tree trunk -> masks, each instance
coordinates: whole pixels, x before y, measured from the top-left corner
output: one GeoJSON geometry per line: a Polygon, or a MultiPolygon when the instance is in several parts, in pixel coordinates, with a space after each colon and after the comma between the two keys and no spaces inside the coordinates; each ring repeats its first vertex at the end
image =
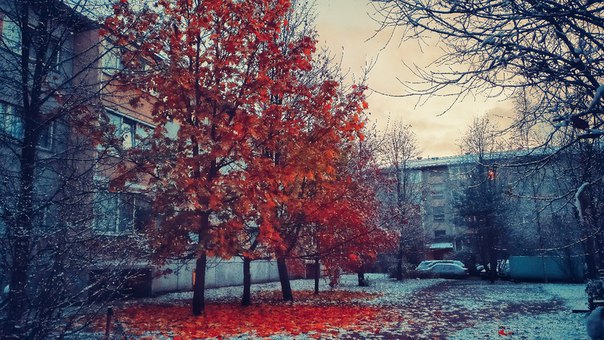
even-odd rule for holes
{"type": "Polygon", "coordinates": [[[25,120],[24,137],[23,146],[21,150],[20,169],[19,196],[17,200],[17,214],[15,224],[8,226],[8,238],[13,247],[13,255],[11,259],[10,274],[10,290],[7,297],[8,303],[6,321],[4,328],[5,337],[19,339],[23,337],[21,333],[28,330],[27,325],[21,325],[23,317],[27,311],[27,287],[28,271],[30,267],[30,251],[34,214],[33,204],[36,161],[36,144],[37,139],[34,134],[34,123],[25,120]]]}
{"type": "Polygon", "coordinates": [[[358,270],[357,274],[358,280],[358,286],[362,287],[367,286],[366,280],[365,279],[365,275],[364,268],[362,267],[358,270]]]}
{"type": "Polygon", "coordinates": [[[193,294],[192,309],[193,315],[198,316],[204,313],[205,307],[205,276],[207,257],[205,250],[199,254],[196,261],[195,280],[193,290],[193,294]]]}
{"type": "Polygon", "coordinates": [[[596,263],[596,258],[595,254],[596,250],[594,246],[594,239],[588,236],[585,240],[583,244],[585,249],[585,260],[587,268],[587,278],[594,279],[598,278],[598,273],[596,263]]]}
{"type": "Polygon", "coordinates": [[[319,294],[319,290],[320,270],[320,263],[319,258],[317,258],[315,259],[314,268],[314,294],[319,294]]]}
{"type": "Polygon", "coordinates": [[[403,280],[403,248],[402,244],[400,244],[397,258],[397,262],[396,277],[397,280],[403,280]]]}
{"type": "MultiPolygon", "coordinates": [[[[12,261],[12,267],[9,286],[10,290],[7,299],[7,316],[4,333],[7,339],[19,339],[23,338],[23,332],[28,329],[26,325],[22,325],[22,319],[26,312],[27,308],[27,294],[26,290],[27,284],[27,274],[29,266],[29,254],[28,250],[30,241],[28,236],[18,236],[14,238],[15,257],[12,261]]],[[[22,227],[18,227],[20,230],[22,227]]]]}
{"type": "Polygon", "coordinates": [[[494,248],[493,242],[490,242],[489,253],[489,261],[491,269],[489,273],[489,279],[491,283],[494,283],[497,279],[498,271],[498,267],[496,251],[494,248]]]}
{"type": "Polygon", "coordinates": [[[242,306],[249,306],[251,303],[251,270],[250,272],[251,259],[247,257],[243,257],[243,289],[242,306]]]}
{"type": "Polygon", "coordinates": [[[293,301],[293,295],[290,283],[286,262],[284,257],[277,257],[277,263],[279,275],[283,298],[284,301],[293,301]]]}

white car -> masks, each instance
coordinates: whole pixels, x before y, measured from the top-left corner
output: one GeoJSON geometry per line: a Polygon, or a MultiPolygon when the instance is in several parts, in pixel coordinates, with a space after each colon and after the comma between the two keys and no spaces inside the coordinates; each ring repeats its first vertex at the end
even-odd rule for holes
{"type": "Polygon", "coordinates": [[[432,260],[424,260],[419,263],[415,270],[420,271],[424,271],[430,268],[436,261],[432,260]]]}
{"type": "Polygon", "coordinates": [[[465,265],[461,261],[457,260],[424,260],[426,261],[421,261],[415,270],[422,271],[428,270],[431,267],[436,264],[441,263],[445,263],[454,264],[459,266],[465,269],[465,265]]]}
{"type": "Polygon", "coordinates": [[[433,264],[428,268],[421,271],[432,273],[433,275],[445,278],[459,278],[468,276],[468,269],[455,263],[447,263],[439,262],[433,264]]]}

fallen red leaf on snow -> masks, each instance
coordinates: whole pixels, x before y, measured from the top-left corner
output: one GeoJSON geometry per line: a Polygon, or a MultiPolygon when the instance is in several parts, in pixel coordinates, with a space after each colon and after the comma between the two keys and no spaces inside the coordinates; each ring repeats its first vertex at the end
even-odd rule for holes
{"type": "MultiPolygon", "coordinates": [[[[224,336],[243,334],[251,334],[261,337],[266,337],[276,334],[296,335],[310,332],[313,336],[320,337],[320,334],[337,334],[339,329],[374,332],[380,332],[370,323],[378,318],[382,311],[376,307],[363,307],[350,304],[353,300],[374,298],[380,295],[360,292],[338,291],[322,292],[317,296],[311,291],[295,291],[296,303],[292,304],[281,303],[276,292],[268,292],[259,294],[263,304],[243,307],[236,303],[211,303],[206,305],[205,314],[198,317],[193,316],[189,306],[179,305],[135,305],[116,310],[114,317],[124,328],[126,333],[133,335],[166,334],[175,339],[217,338],[224,336]]],[[[95,326],[100,332],[104,326],[104,321],[99,319],[95,326]]]]}

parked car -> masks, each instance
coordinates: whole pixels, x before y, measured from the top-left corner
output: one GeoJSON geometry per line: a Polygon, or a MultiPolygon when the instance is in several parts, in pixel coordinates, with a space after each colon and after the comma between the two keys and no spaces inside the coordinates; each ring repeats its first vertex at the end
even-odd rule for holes
{"type": "Polygon", "coordinates": [[[436,276],[447,278],[462,278],[468,276],[468,269],[455,263],[450,263],[438,262],[440,263],[435,263],[430,266],[426,269],[421,271],[428,272],[436,276]]]}
{"type": "Polygon", "coordinates": [[[457,260],[424,260],[419,263],[415,270],[419,270],[420,271],[429,269],[432,266],[439,263],[446,263],[455,264],[465,269],[465,265],[461,261],[457,260]]]}
{"type": "Polygon", "coordinates": [[[438,263],[450,263],[458,265],[464,268],[465,268],[465,264],[461,261],[457,260],[438,260],[438,263]]]}
{"type": "Polygon", "coordinates": [[[415,270],[422,271],[426,270],[431,267],[434,263],[436,261],[432,260],[424,260],[419,263],[415,270]]]}

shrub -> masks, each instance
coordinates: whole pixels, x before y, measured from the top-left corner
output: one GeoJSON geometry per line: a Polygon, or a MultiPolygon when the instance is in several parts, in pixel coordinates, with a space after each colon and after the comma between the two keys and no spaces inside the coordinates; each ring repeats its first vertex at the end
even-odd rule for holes
{"type": "Polygon", "coordinates": [[[590,310],[593,310],[595,308],[594,304],[594,300],[604,300],[604,279],[593,279],[588,281],[585,290],[588,296],[588,305],[590,310]]]}

